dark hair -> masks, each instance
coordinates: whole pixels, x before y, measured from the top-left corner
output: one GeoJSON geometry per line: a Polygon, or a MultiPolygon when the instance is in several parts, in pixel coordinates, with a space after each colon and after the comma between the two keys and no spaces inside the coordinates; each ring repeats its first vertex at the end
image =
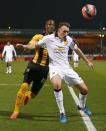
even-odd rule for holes
{"type": "Polygon", "coordinates": [[[70,24],[67,22],[60,22],[55,33],[55,36],[59,36],[57,34],[59,28],[62,28],[60,27],[65,26],[69,28],[70,30],[70,24]]]}
{"type": "Polygon", "coordinates": [[[61,22],[60,24],[59,22],[58,28],[62,28],[60,27],[65,26],[69,28],[70,28],[70,23],[66,22],[61,22]]]}
{"type": "Polygon", "coordinates": [[[53,21],[54,23],[56,22],[52,19],[47,19],[49,20],[46,20],[45,24],[46,26],[49,21],[53,21]]]}

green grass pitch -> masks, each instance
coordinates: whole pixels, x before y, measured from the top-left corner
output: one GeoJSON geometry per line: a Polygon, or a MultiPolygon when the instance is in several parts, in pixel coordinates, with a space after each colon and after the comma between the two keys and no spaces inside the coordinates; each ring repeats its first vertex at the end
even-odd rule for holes
{"type": "MultiPolygon", "coordinates": [[[[69,92],[65,83],[63,81],[62,87],[64,95],[64,103],[66,111],[68,118],[68,122],[65,124],[60,124],[59,121],[59,114],[57,106],[55,100],[53,92],[53,88],[49,80],[49,77],[48,79],[44,86],[36,98],[32,100],[26,105],[21,108],[20,117],[16,120],[11,120],[9,119],[10,115],[13,111],[16,94],[23,79],[23,73],[25,68],[27,64],[27,62],[19,61],[15,61],[13,64],[13,73],[11,74],[6,74],[5,71],[5,63],[2,61],[0,61],[0,131],[87,131],[87,130],[82,120],[74,102],[69,92]]],[[[87,103],[92,111],[93,115],[91,119],[97,130],[98,131],[106,131],[106,78],[106,61],[93,61],[96,70],[92,71],[84,62],[80,61],[79,66],[76,70],[84,80],[88,86],[89,88],[89,93],[87,101],[87,103]]],[[[78,93],[78,92],[75,88],[75,92],[78,93]]]]}

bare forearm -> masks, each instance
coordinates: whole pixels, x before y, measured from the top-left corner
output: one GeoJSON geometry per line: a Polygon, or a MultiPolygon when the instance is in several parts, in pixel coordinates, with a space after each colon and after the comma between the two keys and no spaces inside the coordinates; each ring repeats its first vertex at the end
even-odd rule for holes
{"type": "Polygon", "coordinates": [[[78,48],[76,48],[75,51],[87,64],[90,68],[94,69],[93,63],[87,59],[83,52],[78,48]]]}
{"type": "Polygon", "coordinates": [[[35,49],[35,44],[37,43],[32,44],[28,43],[29,44],[25,45],[19,43],[15,46],[18,47],[22,47],[26,49],[35,49]]]}
{"type": "Polygon", "coordinates": [[[78,47],[76,50],[75,48],[75,52],[87,63],[89,63],[89,61],[84,54],[78,47]]]}
{"type": "Polygon", "coordinates": [[[33,45],[23,45],[23,48],[30,49],[34,49],[36,47],[33,45]]]}

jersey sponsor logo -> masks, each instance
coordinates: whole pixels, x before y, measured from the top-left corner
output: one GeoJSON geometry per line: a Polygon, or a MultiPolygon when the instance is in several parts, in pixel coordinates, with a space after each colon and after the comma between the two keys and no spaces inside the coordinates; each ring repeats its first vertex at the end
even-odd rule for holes
{"type": "Polygon", "coordinates": [[[54,49],[55,53],[65,53],[65,49],[62,47],[58,47],[60,48],[56,48],[54,49]]]}

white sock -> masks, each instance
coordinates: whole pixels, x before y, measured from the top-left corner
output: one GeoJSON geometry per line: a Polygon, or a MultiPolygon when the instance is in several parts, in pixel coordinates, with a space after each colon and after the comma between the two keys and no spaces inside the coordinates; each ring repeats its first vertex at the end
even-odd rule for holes
{"type": "Polygon", "coordinates": [[[79,100],[80,106],[79,104],[80,108],[84,109],[82,108],[85,108],[86,104],[86,101],[87,95],[82,95],[84,94],[79,93],[79,100]]]}
{"type": "Polygon", "coordinates": [[[76,63],[76,67],[78,67],[78,63],[76,63]]]}
{"type": "Polygon", "coordinates": [[[6,72],[8,73],[9,72],[9,68],[7,66],[6,68],[6,72]]]}
{"type": "Polygon", "coordinates": [[[9,66],[9,73],[11,73],[12,69],[11,71],[11,66],[9,66]]]}
{"type": "Polygon", "coordinates": [[[78,63],[74,62],[74,67],[78,67],[78,63]]]}
{"type": "Polygon", "coordinates": [[[64,113],[65,115],[65,111],[63,103],[63,94],[62,90],[58,91],[54,91],[54,93],[56,100],[60,113],[64,113]]]}

